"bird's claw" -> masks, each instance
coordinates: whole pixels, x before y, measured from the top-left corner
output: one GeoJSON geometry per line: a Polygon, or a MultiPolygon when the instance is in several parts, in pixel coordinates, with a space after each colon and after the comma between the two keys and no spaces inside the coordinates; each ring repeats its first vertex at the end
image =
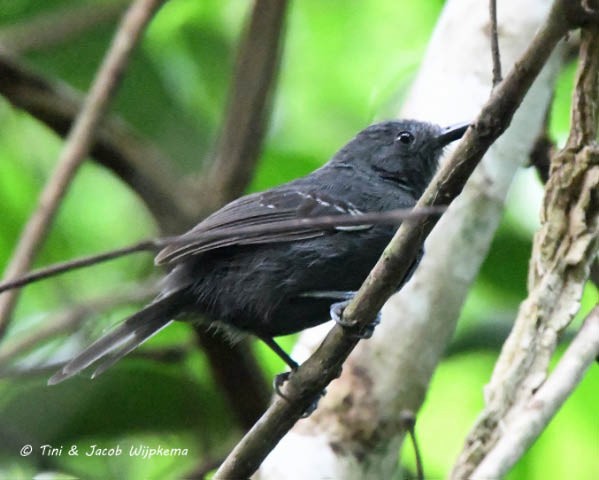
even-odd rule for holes
{"type": "Polygon", "coordinates": [[[379,312],[371,323],[363,327],[359,327],[355,322],[349,322],[343,319],[343,311],[347,306],[351,300],[345,300],[347,301],[338,302],[331,305],[330,312],[331,319],[335,321],[339,325],[347,330],[349,334],[357,338],[363,339],[367,339],[371,338],[377,325],[381,322],[381,313],[379,312]]]}
{"type": "Polygon", "coordinates": [[[292,372],[288,371],[276,375],[273,380],[273,388],[276,394],[285,400],[290,401],[290,400],[281,390],[282,385],[288,380],[292,372]]]}
{"type": "MultiPolygon", "coordinates": [[[[274,377],[273,382],[273,387],[277,395],[289,402],[292,400],[282,392],[281,389],[282,385],[287,381],[293,372],[294,371],[289,371],[278,374],[274,377]]],[[[302,419],[310,416],[317,408],[320,398],[324,397],[326,393],[326,389],[319,393],[319,395],[308,407],[302,414],[301,417],[302,419]]]]}
{"type": "Polygon", "coordinates": [[[319,393],[319,394],[302,414],[300,418],[305,419],[303,418],[307,418],[317,409],[320,398],[324,397],[326,394],[326,388],[319,393]]]}

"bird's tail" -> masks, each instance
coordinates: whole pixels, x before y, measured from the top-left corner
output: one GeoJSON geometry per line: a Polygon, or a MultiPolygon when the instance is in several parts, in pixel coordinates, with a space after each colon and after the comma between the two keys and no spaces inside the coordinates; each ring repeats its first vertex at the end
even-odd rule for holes
{"type": "Polygon", "coordinates": [[[64,366],[48,380],[48,384],[52,385],[62,382],[98,361],[102,360],[92,375],[92,379],[99,375],[145,341],[170,323],[172,319],[179,311],[180,301],[179,296],[181,292],[174,292],[169,295],[158,299],[130,317],[93,343],[87,348],[64,366]]]}

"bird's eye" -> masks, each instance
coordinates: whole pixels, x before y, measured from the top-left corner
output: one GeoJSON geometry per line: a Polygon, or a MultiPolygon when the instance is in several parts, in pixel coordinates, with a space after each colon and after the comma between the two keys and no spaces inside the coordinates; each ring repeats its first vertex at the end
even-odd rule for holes
{"type": "Polygon", "coordinates": [[[408,145],[414,142],[414,135],[411,133],[407,131],[403,131],[398,134],[396,141],[397,141],[405,145],[408,145]]]}

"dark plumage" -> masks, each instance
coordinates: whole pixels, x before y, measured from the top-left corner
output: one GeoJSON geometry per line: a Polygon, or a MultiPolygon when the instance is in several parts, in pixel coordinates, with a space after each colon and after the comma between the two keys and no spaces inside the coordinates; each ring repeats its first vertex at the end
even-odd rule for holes
{"type": "Polygon", "coordinates": [[[256,335],[264,340],[280,354],[271,337],[292,333],[329,320],[329,309],[332,303],[347,299],[348,293],[357,290],[398,227],[385,225],[327,228],[299,226],[293,231],[276,231],[278,222],[307,217],[382,211],[413,206],[432,178],[444,146],[464,134],[466,125],[444,129],[428,123],[406,120],[379,123],[366,128],[346,145],[325,165],[311,174],[264,192],[244,196],[230,203],[201,222],[175,244],[164,249],[156,258],[156,264],[172,267],[158,298],[86,349],[52,377],[48,383],[58,383],[99,360],[103,360],[94,375],[99,374],[174,319],[184,314],[197,313],[213,323],[256,335]],[[272,233],[238,234],[240,228],[265,224],[273,226],[272,233]],[[206,232],[224,232],[226,238],[202,237],[206,232]]]}

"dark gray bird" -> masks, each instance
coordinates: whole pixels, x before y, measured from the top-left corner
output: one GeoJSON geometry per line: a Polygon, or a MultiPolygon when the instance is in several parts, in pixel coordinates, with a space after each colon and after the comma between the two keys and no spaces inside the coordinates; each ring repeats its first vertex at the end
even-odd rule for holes
{"type": "Polygon", "coordinates": [[[330,320],[330,310],[337,313],[362,283],[396,230],[398,225],[368,225],[320,228],[299,225],[293,230],[277,231],[277,225],[288,220],[328,215],[349,214],[353,215],[412,207],[431,180],[444,146],[462,136],[468,125],[445,128],[412,120],[384,122],[370,126],[359,133],[324,166],[306,176],[269,190],[241,197],[212,214],[157,255],[155,264],[171,266],[163,291],[155,300],[94,343],[68,363],[48,381],[53,385],[99,361],[93,376],[98,375],[175,319],[187,314],[200,314],[213,324],[234,331],[250,333],[262,339],[293,369],[298,365],[274,342],[273,337],[293,333],[330,320]],[[273,228],[267,233],[248,234],[246,226],[268,225],[273,228]],[[215,239],[214,232],[227,234],[215,239]]]}

